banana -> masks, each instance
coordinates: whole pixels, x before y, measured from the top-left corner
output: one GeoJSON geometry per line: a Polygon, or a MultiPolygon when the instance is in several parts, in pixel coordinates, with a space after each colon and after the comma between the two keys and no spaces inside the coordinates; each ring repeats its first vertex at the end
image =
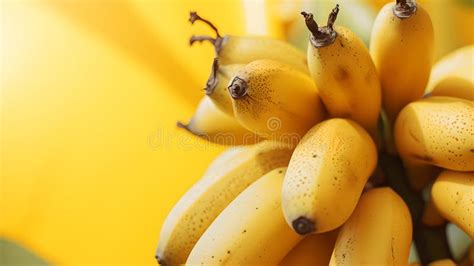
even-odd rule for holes
{"type": "Polygon", "coordinates": [[[437,260],[432,262],[427,265],[429,266],[456,266],[457,264],[453,261],[450,259],[440,259],[442,260],[437,260]]]}
{"type": "Polygon", "coordinates": [[[405,105],[422,97],[429,78],[434,56],[434,39],[433,26],[429,15],[422,6],[413,2],[405,0],[397,0],[396,3],[389,3],[382,8],[375,20],[372,32],[370,46],[370,53],[377,69],[381,84],[382,90],[382,105],[391,123],[394,123],[397,115],[405,105]]]}
{"type": "Polygon", "coordinates": [[[273,169],[287,165],[292,151],[275,142],[266,141],[253,146],[247,146],[232,148],[220,155],[210,166],[202,178],[190,189],[186,192],[174,207],[166,219],[161,231],[156,256],[161,265],[175,265],[185,263],[188,256],[195,244],[210,224],[229,203],[242,191],[258,178],[273,169]]]}
{"type": "Polygon", "coordinates": [[[307,53],[308,67],[320,93],[321,98],[329,113],[333,117],[349,118],[359,123],[371,134],[374,139],[378,139],[377,134],[377,127],[381,106],[381,92],[380,83],[375,66],[365,45],[354,33],[343,27],[333,27],[339,9],[338,4],[330,14],[327,27],[318,27],[311,13],[302,12],[307,26],[311,33],[307,53]]]}
{"type": "Polygon", "coordinates": [[[408,265],[409,254],[412,238],[412,222],[410,212],[404,201],[390,188],[381,188],[371,189],[363,194],[354,212],[346,223],[341,227],[329,265],[408,265]]]}
{"type": "Polygon", "coordinates": [[[306,58],[304,54],[296,48],[289,44],[283,41],[261,36],[237,36],[229,35],[221,36],[217,28],[209,21],[201,17],[195,12],[191,12],[189,20],[192,24],[197,21],[202,21],[211,27],[216,35],[215,39],[209,36],[200,35],[191,37],[190,42],[191,45],[198,41],[209,41],[214,46],[216,54],[221,64],[225,65],[232,64],[247,64],[255,60],[264,59],[268,59],[278,61],[288,65],[304,73],[308,74],[308,70],[306,58]]]}
{"type": "Polygon", "coordinates": [[[327,266],[329,263],[331,255],[333,251],[335,242],[338,234],[338,230],[334,230],[329,232],[318,234],[312,234],[307,236],[292,249],[278,265],[281,266],[306,266],[327,266]]]}
{"type": "Polygon", "coordinates": [[[426,183],[438,173],[435,166],[452,170],[461,171],[474,171],[474,102],[467,100],[449,97],[436,96],[414,102],[406,106],[400,113],[396,121],[394,133],[396,146],[399,154],[403,161],[409,177],[413,183],[420,183],[415,189],[419,189],[422,183],[426,183]]]}
{"type": "Polygon", "coordinates": [[[445,170],[438,177],[434,183],[431,194],[434,203],[440,213],[443,217],[457,225],[462,229],[473,239],[474,235],[474,172],[460,172],[445,170]]]}
{"type": "Polygon", "coordinates": [[[303,238],[289,228],[282,214],[280,196],[282,184],[286,168],[279,168],[273,170],[262,177],[240,194],[213,222],[195,245],[186,263],[188,265],[275,265],[303,238]]]}
{"type": "Polygon", "coordinates": [[[335,118],[323,122],[315,126],[308,132],[297,146],[290,160],[282,191],[282,204],[285,217],[288,223],[298,234],[320,233],[335,229],[344,223],[349,217],[353,211],[369,177],[375,168],[377,161],[377,151],[375,145],[370,137],[361,126],[351,120],[335,118]]]}
{"type": "Polygon", "coordinates": [[[205,96],[200,102],[193,116],[187,125],[180,122],[177,123],[178,127],[185,129],[196,136],[197,136],[211,142],[223,145],[242,145],[255,144],[262,139],[255,134],[246,129],[233,117],[226,114],[217,108],[209,97],[205,96]]]}
{"type": "Polygon", "coordinates": [[[310,77],[282,63],[270,60],[256,60],[240,69],[232,80],[228,90],[232,100],[235,116],[240,123],[248,129],[267,139],[271,139],[294,144],[314,125],[324,119],[325,111],[320,99],[318,91],[310,77]]]}
{"type": "MultiPolygon", "coordinates": [[[[445,55],[451,51],[464,45],[473,44],[474,28],[469,26],[474,23],[472,14],[474,6],[472,1],[468,0],[412,0],[410,1],[422,4],[429,14],[433,22],[434,34],[434,43],[435,57],[438,58],[445,55]]],[[[377,11],[386,4],[394,0],[363,0],[371,3],[375,10],[377,11]]]]}
{"type": "Polygon", "coordinates": [[[440,226],[445,224],[447,222],[446,221],[441,215],[434,204],[434,203],[432,198],[430,198],[428,202],[425,205],[422,216],[422,223],[427,226],[432,227],[440,226]]]}
{"type": "Polygon", "coordinates": [[[438,62],[435,65],[432,70],[430,80],[426,89],[426,94],[434,96],[446,96],[457,97],[469,100],[474,101],[474,45],[470,45],[456,50],[447,55],[438,62]]]}
{"type": "Polygon", "coordinates": [[[231,99],[227,91],[227,88],[230,78],[234,76],[237,71],[245,65],[241,64],[219,65],[218,58],[214,58],[212,66],[211,73],[207,81],[205,91],[206,94],[211,100],[217,108],[226,114],[230,116],[234,116],[234,113],[231,99]]]}

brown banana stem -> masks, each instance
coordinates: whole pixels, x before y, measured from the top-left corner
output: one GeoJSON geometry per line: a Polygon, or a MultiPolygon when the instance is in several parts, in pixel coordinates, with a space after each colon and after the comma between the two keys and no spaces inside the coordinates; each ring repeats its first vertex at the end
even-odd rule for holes
{"type": "Polygon", "coordinates": [[[337,16],[339,12],[339,5],[337,4],[336,6],[329,15],[327,23],[327,27],[331,30],[333,30],[333,26],[337,18],[337,16]]]}
{"type": "Polygon", "coordinates": [[[406,0],[396,0],[396,4],[401,6],[405,6],[406,4],[406,0]]]}
{"type": "Polygon", "coordinates": [[[205,87],[206,95],[210,95],[214,92],[215,88],[216,87],[218,82],[217,73],[219,68],[218,59],[219,58],[214,58],[212,66],[210,75],[206,83],[206,89],[205,87]]]}
{"type": "Polygon", "coordinates": [[[190,21],[193,25],[195,21],[201,21],[208,25],[213,29],[215,33],[217,38],[221,37],[217,28],[210,21],[203,18],[196,13],[198,12],[190,12],[189,22],[190,21]]]}
{"type": "Polygon", "coordinates": [[[319,48],[332,44],[335,40],[337,36],[336,32],[333,28],[334,22],[336,21],[339,10],[339,5],[335,5],[337,6],[333,9],[328,18],[327,26],[323,27],[319,27],[317,23],[314,19],[313,14],[308,12],[301,12],[301,15],[304,17],[306,26],[311,33],[310,42],[314,47],[319,48]]]}
{"type": "Polygon", "coordinates": [[[396,3],[393,8],[393,14],[397,17],[401,19],[409,18],[410,17],[415,13],[417,8],[415,2],[411,0],[397,0],[396,3]]]}
{"type": "Polygon", "coordinates": [[[189,131],[188,125],[185,124],[180,121],[177,121],[176,124],[177,127],[180,128],[185,129],[189,131]]]}
{"type": "Polygon", "coordinates": [[[209,42],[215,47],[216,39],[209,36],[203,35],[194,35],[190,37],[189,44],[192,45],[197,41],[198,42],[208,41],[209,42]]]}
{"type": "Polygon", "coordinates": [[[304,18],[305,19],[305,23],[307,27],[314,37],[320,37],[322,33],[319,29],[319,27],[316,21],[314,20],[313,15],[312,13],[309,13],[302,11],[301,14],[304,18]]]}

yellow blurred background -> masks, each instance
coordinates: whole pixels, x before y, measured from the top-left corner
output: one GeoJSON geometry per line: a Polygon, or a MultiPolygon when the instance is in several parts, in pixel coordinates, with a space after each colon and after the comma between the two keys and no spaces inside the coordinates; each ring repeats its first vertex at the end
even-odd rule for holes
{"type": "MultiPolygon", "coordinates": [[[[211,161],[224,147],[209,144],[190,136],[175,126],[177,120],[185,121],[191,117],[209,73],[213,55],[212,46],[205,44],[189,48],[187,39],[194,33],[213,33],[202,24],[192,25],[187,21],[189,11],[195,10],[215,23],[222,33],[243,34],[262,34],[284,39],[298,22],[301,1],[219,0],[194,1],[190,0],[107,0],[47,1],[3,0],[0,7],[1,17],[0,40],[1,45],[0,88],[2,93],[1,118],[0,238],[9,240],[31,251],[49,263],[65,265],[155,265],[154,253],[161,224],[176,201],[200,176],[211,161]]],[[[436,29],[438,34],[448,34],[449,40],[438,48],[438,57],[466,43],[472,43],[472,1],[467,1],[469,12],[462,16],[466,0],[438,0],[433,10],[449,6],[455,20],[433,18],[435,25],[465,23],[471,26],[461,28],[468,33],[453,33],[452,29],[436,29]],[[461,8],[451,4],[460,2],[461,8]]],[[[382,1],[353,0],[374,17],[382,1]]],[[[316,6],[333,0],[317,0],[303,4],[316,6]]]]}

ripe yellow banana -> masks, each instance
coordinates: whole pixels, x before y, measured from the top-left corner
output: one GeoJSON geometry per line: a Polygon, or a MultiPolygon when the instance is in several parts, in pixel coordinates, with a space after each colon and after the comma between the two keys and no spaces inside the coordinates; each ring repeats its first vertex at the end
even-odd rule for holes
{"type": "Polygon", "coordinates": [[[217,108],[209,97],[205,96],[200,102],[193,116],[187,125],[178,121],[178,126],[185,129],[191,133],[199,137],[217,144],[228,145],[242,145],[255,144],[262,139],[255,134],[246,129],[233,117],[226,114],[217,108]]]}
{"type": "Polygon", "coordinates": [[[195,245],[186,263],[188,265],[275,265],[303,238],[291,230],[286,223],[281,210],[280,194],[286,168],[277,168],[268,173],[255,182],[239,195],[214,221],[195,245]]]}
{"type": "Polygon", "coordinates": [[[266,141],[253,146],[247,146],[232,148],[218,157],[210,166],[202,178],[189,190],[184,195],[174,207],[166,219],[161,231],[157,251],[157,258],[161,264],[171,265],[184,264],[194,245],[211,223],[231,201],[254,181],[269,171],[279,167],[287,166],[292,151],[275,142],[266,141]]]}
{"type": "Polygon", "coordinates": [[[201,35],[197,36],[192,36],[190,40],[191,45],[197,41],[208,41],[212,43],[215,49],[218,58],[221,64],[225,65],[232,64],[246,64],[258,59],[268,59],[278,61],[288,65],[304,73],[308,74],[308,70],[306,58],[304,54],[296,48],[286,42],[262,36],[237,36],[229,35],[221,36],[217,28],[207,20],[201,17],[195,12],[190,12],[190,22],[201,21],[209,25],[215,31],[216,37],[205,36],[201,35]]]}
{"type": "Polygon", "coordinates": [[[302,12],[307,26],[311,33],[307,54],[308,66],[311,74],[320,92],[322,100],[331,116],[352,119],[364,127],[373,137],[377,140],[377,126],[381,105],[381,89],[375,66],[365,45],[354,33],[343,27],[332,28],[338,13],[338,5],[329,16],[327,27],[318,27],[311,13],[302,12]]]}
{"type": "Polygon", "coordinates": [[[234,116],[234,113],[231,99],[228,93],[227,89],[229,81],[235,74],[238,70],[244,66],[243,64],[220,65],[218,59],[219,58],[215,58],[212,66],[211,73],[206,84],[205,90],[206,94],[212,101],[217,108],[226,114],[230,116],[234,116]]]}
{"type": "Polygon", "coordinates": [[[318,234],[312,234],[307,236],[292,249],[278,265],[281,266],[328,266],[334,247],[335,242],[338,234],[338,230],[334,230],[329,232],[318,234]]]}
{"type": "Polygon", "coordinates": [[[392,2],[385,5],[378,14],[373,26],[370,47],[370,53],[376,66],[382,87],[383,107],[391,123],[394,123],[397,115],[405,105],[422,97],[429,78],[434,55],[434,39],[433,26],[429,15],[422,6],[413,2],[402,0],[397,0],[396,3],[392,2]]]}
{"type": "Polygon", "coordinates": [[[462,229],[474,240],[474,172],[460,172],[445,170],[438,177],[434,183],[431,194],[434,203],[443,217],[457,225],[462,229]]]}
{"type": "Polygon", "coordinates": [[[267,139],[272,139],[291,144],[295,144],[312,126],[324,119],[325,111],[320,99],[318,91],[310,77],[282,63],[270,60],[256,60],[242,68],[237,72],[229,87],[229,93],[232,98],[235,116],[240,123],[248,129],[267,139]]]}
{"type": "Polygon", "coordinates": [[[426,92],[434,96],[448,96],[462,98],[469,100],[474,101],[474,45],[470,45],[456,50],[447,55],[438,62],[435,65],[432,70],[430,80],[426,92]]]}
{"type": "Polygon", "coordinates": [[[396,121],[394,133],[396,145],[399,154],[403,160],[407,173],[413,184],[418,183],[415,188],[419,189],[422,184],[419,180],[427,181],[434,177],[437,172],[433,166],[460,171],[474,171],[474,102],[467,100],[457,98],[436,96],[414,102],[406,106],[400,113],[396,121]]]}
{"type": "Polygon", "coordinates": [[[408,265],[408,260],[412,237],[412,224],[410,212],[404,201],[391,188],[376,188],[368,191],[362,195],[358,204],[350,219],[341,227],[329,265],[408,265]]]}
{"type": "Polygon", "coordinates": [[[345,222],[353,211],[369,177],[375,168],[377,161],[377,151],[375,145],[370,137],[363,128],[351,120],[335,118],[322,122],[311,129],[304,137],[295,149],[289,164],[282,191],[282,204],[285,217],[288,223],[298,234],[320,233],[335,229],[345,222]]]}

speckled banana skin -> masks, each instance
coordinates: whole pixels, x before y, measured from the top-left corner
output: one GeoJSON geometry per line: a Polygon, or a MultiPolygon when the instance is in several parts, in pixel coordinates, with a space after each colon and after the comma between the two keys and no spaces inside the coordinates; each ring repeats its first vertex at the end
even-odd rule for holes
{"type": "Polygon", "coordinates": [[[434,183],[431,193],[432,199],[437,209],[443,217],[459,226],[461,228],[474,240],[474,172],[461,172],[445,170],[438,177],[434,183]]]}
{"type": "Polygon", "coordinates": [[[383,107],[387,114],[391,123],[394,123],[397,115],[405,105],[422,97],[429,78],[434,56],[434,37],[433,26],[429,15],[421,5],[417,4],[416,12],[407,18],[399,18],[394,14],[393,9],[395,5],[394,1],[384,6],[379,13],[374,23],[371,39],[370,48],[370,52],[380,77],[383,99],[383,107]]]}
{"type": "Polygon", "coordinates": [[[400,113],[397,119],[394,132],[396,145],[399,154],[402,158],[408,174],[411,179],[431,179],[436,172],[429,170],[435,166],[447,169],[459,171],[474,171],[474,102],[467,100],[456,98],[435,96],[414,102],[406,106],[400,113]]]}
{"type": "Polygon", "coordinates": [[[323,102],[331,116],[351,119],[357,122],[365,128],[372,136],[376,135],[376,130],[381,107],[381,92],[380,83],[375,66],[365,45],[354,33],[344,27],[336,26],[337,37],[333,43],[321,48],[314,47],[309,43],[307,52],[308,64],[311,74],[318,88],[323,102]]]}
{"type": "Polygon", "coordinates": [[[289,164],[282,191],[282,206],[288,224],[293,227],[295,231],[301,234],[320,233],[335,229],[341,225],[349,218],[357,203],[368,178],[375,168],[377,161],[377,153],[375,145],[367,132],[355,122],[347,119],[330,119],[315,126],[308,132],[295,149],[289,164]]]}
{"type": "Polygon", "coordinates": [[[409,210],[402,198],[390,188],[380,188],[372,189],[363,194],[354,212],[346,223],[341,227],[329,265],[333,266],[340,265],[408,265],[408,260],[412,236],[412,222],[409,210]]]}
{"type": "Polygon", "coordinates": [[[161,231],[156,256],[161,264],[170,265],[184,264],[193,247],[204,232],[212,222],[230,202],[246,188],[261,176],[273,169],[280,167],[287,166],[292,150],[277,143],[266,141],[253,146],[232,148],[220,155],[210,166],[202,178],[186,192],[174,207],[166,219],[161,231]]]}
{"type": "Polygon", "coordinates": [[[308,75],[304,74],[289,66],[279,62],[270,60],[257,60],[240,69],[236,74],[229,87],[229,92],[232,95],[233,88],[235,88],[236,82],[240,82],[241,86],[246,86],[246,93],[241,97],[232,97],[235,116],[240,123],[248,129],[264,137],[280,141],[285,138],[294,136],[299,139],[314,125],[325,118],[325,111],[319,96],[319,93],[313,81],[308,75]]]}
{"type": "Polygon", "coordinates": [[[192,251],[186,263],[188,265],[275,265],[303,238],[289,228],[282,214],[280,194],[286,168],[279,168],[273,170],[256,181],[238,196],[214,221],[198,241],[192,251]]]}

